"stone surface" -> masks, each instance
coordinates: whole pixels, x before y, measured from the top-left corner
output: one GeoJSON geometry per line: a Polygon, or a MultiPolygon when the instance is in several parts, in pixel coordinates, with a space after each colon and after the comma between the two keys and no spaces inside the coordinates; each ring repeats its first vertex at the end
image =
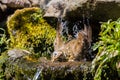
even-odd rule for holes
{"type": "Polygon", "coordinates": [[[15,73],[17,74],[14,74],[16,77],[12,76],[9,76],[10,79],[12,79],[25,80],[29,78],[29,79],[34,80],[33,78],[36,78],[38,80],[42,80],[40,79],[47,80],[62,80],[60,79],[65,80],[83,80],[83,78],[88,79],[86,80],[91,80],[93,79],[91,71],[91,62],[74,62],[76,61],[70,62],[52,62],[49,60],[43,57],[40,58],[35,61],[33,57],[28,56],[27,58],[22,58],[24,57],[19,58],[15,61],[14,62],[12,61],[8,61],[10,66],[12,66],[7,70],[6,71],[6,75],[15,73]]]}
{"type": "MultiPolygon", "coordinates": [[[[49,16],[56,17],[63,16],[63,17],[68,15],[70,14],[66,14],[71,11],[76,11],[77,9],[78,8],[83,6],[83,4],[84,4],[88,1],[86,0],[73,0],[75,1],[71,0],[51,0],[47,5],[46,12],[44,16],[49,16]]],[[[74,16],[73,14],[72,16],[74,16]]],[[[81,13],[81,12],[80,11],[80,13],[81,13]]]]}
{"type": "Polygon", "coordinates": [[[8,11],[9,13],[12,11],[10,10],[9,9],[9,8],[14,10],[17,9],[26,7],[30,7],[35,6],[40,7],[47,10],[45,10],[45,16],[50,17],[56,17],[60,16],[71,19],[80,18],[85,14],[85,16],[89,16],[92,20],[97,21],[95,20],[100,21],[105,21],[109,19],[115,19],[119,17],[120,15],[120,14],[117,13],[120,13],[120,0],[73,0],[75,1],[71,0],[0,0],[0,17],[2,17],[2,14],[8,16],[6,15],[10,15],[6,13],[4,13],[8,11]],[[46,9],[46,4],[47,4],[47,8],[46,9]],[[100,17],[103,16],[105,17],[100,17]]]}
{"type": "Polygon", "coordinates": [[[0,3],[4,4],[9,7],[14,8],[20,8],[31,7],[35,6],[33,7],[41,7],[41,8],[45,7],[45,5],[51,0],[0,0],[0,3]]]}
{"type": "Polygon", "coordinates": [[[13,50],[9,50],[8,53],[7,53],[10,58],[13,59],[19,58],[24,56],[27,55],[31,54],[29,51],[20,49],[11,49],[13,50]]]}
{"type": "Polygon", "coordinates": [[[31,4],[30,4],[29,0],[1,0],[1,3],[5,4],[10,7],[17,8],[30,7],[31,4]]]}
{"type": "Polygon", "coordinates": [[[105,21],[109,19],[114,19],[119,18],[120,14],[117,13],[120,13],[120,0],[94,0],[96,1],[92,0],[73,0],[75,1],[71,0],[51,0],[47,5],[46,11],[45,12],[45,16],[50,17],[58,17],[60,16],[71,19],[72,17],[72,19],[75,18],[80,18],[84,15],[83,14],[86,16],[91,18],[92,19],[100,21],[105,21]],[[103,16],[105,17],[102,17],[103,16]]]}

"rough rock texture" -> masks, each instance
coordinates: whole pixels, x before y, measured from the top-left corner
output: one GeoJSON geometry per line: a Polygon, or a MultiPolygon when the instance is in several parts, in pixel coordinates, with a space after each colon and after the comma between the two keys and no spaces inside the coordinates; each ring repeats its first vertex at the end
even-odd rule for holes
{"type": "Polygon", "coordinates": [[[38,68],[41,69],[43,68],[42,73],[43,73],[42,76],[43,74],[43,79],[48,80],[52,79],[57,80],[83,80],[83,79],[87,80],[91,80],[93,79],[91,69],[91,62],[62,62],[58,63],[60,62],[53,63],[49,61],[48,62],[44,62],[40,64],[39,64],[38,68]]]}
{"type": "Polygon", "coordinates": [[[0,3],[4,4],[8,7],[15,8],[20,8],[29,7],[36,6],[44,8],[43,7],[51,0],[0,0],[0,3]]]}
{"type": "Polygon", "coordinates": [[[71,0],[51,0],[47,5],[45,16],[50,17],[58,17],[60,16],[71,19],[72,18],[76,18],[84,16],[82,15],[84,14],[92,19],[100,21],[104,21],[110,19],[110,18],[115,19],[119,17],[120,16],[119,12],[120,14],[120,0],[73,0],[75,1],[71,0]]]}
{"type": "MultiPolygon", "coordinates": [[[[79,18],[85,14],[85,16],[88,16],[95,21],[97,20],[98,21],[105,21],[111,18],[111,19],[115,19],[119,17],[120,16],[119,12],[120,14],[120,0],[73,0],[75,1],[71,0],[50,0],[52,1],[48,0],[0,0],[0,17],[2,17],[2,15],[10,15],[6,13],[10,12],[8,13],[10,13],[12,8],[12,11],[16,9],[27,7],[30,7],[35,6],[40,7],[44,9],[46,6],[47,3],[47,7],[45,12],[46,12],[45,16],[53,17],[57,17],[61,15],[61,16],[71,19],[71,17],[74,18],[79,18]],[[100,16],[105,16],[103,17],[100,16]]],[[[0,20],[3,20],[3,18],[0,18],[0,20]]]]}
{"type": "Polygon", "coordinates": [[[23,56],[31,54],[29,51],[20,49],[11,49],[13,50],[9,50],[7,54],[8,54],[8,56],[14,60],[18,58],[23,57],[23,56]]]}
{"type": "Polygon", "coordinates": [[[13,61],[11,58],[13,57],[9,57],[9,60],[7,61],[7,65],[9,65],[9,67],[7,67],[5,72],[7,77],[9,78],[7,79],[23,80],[27,80],[29,78],[31,80],[54,80],[52,79],[57,80],[84,80],[82,79],[88,80],[92,80],[93,78],[91,71],[91,62],[52,62],[49,60],[43,57],[42,57],[38,59],[36,59],[32,56],[23,56],[25,57],[20,57],[13,61]]]}
{"type": "Polygon", "coordinates": [[[17,7],[15,8],[19,7],[17,8],[24,7],[29,7],[30,6],[30,2],[27,0],[2,0],[2,4],[3,3],[10,7],[17,7]]]}
{"type": "MultiPolygon", "coordinates": [[[[87,0],[73,0],[75,1],[71,0],[51,0],[47,5],[46,12],[44,16],[49,16],[56,17],[63,16],[64,17],[70,14],[67,14],[72,11],[76,12],[77,10],[80,14],[79,15],[83,14],[80,12],[82,11],[79,11],[76,9],[83,6],[83,4],[87,3],[87,0]]],[[[74,15],[70,15],[73,16],[74,18],[74,15]]],[[[77,16],[76,13],[75,15],[77,16]]]]}

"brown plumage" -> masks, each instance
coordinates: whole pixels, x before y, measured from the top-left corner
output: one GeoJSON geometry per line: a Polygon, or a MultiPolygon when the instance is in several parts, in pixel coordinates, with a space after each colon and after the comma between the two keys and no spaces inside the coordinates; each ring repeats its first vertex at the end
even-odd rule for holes
{"type": "Polygon", "coordinates": [[[62,31],[62,26],[61,21],[58,21],[57,25],[56,36],[56,37],[54,41],[54,49],[55,51],[59,49],[60,47],[64,45],[64,41],[63,41],[61,33],[62,31]]]}
{"type": "Polygon", "coordinates": [[[86,54],[87,54],[87,51],[90,46],[91,42],[91,34],[92,36],[91,32],[91,28],[88,28],[91,26],[88,26],[84,25],[84,29],[80,31],[77,33],[77,37],[73,39],[72,40],[65,43],[62,39],[62,37],[59,33],[61,25],[57,26],[60,28],[58,29],[55,41],[55,45],[54,46],[55,50],[52,55],[52,60],[53,62],[58,61],[79,61],[84,59],[86,54]]]}

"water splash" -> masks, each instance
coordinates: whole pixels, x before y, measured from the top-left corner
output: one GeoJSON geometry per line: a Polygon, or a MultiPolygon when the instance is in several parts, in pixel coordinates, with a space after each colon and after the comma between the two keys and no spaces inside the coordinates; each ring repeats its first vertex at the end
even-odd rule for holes
{"type": "Polygon", "coordinates": [[[64,21],[64,23],[62,20],[62,36],[65,32],[68,36],[69,33],[68,32],[68,26],[67,28],[68,21],[64,21]]]}
{"type": "Polygon", "coordinates": [[[76,36],[81,29],[82,29],[83,25],[82,21],[76,21],[73,26],[73,34],[75,38],[76,36]]]}
{"type": "Polygon", "coordinates": [[[92,60],[94,57],[93,52],[91,48],[92,44],[91,46],[92,42],[92,30],[90,25],[90,21],[89,17],[85,17],[83,14],[83,17],[81,19],[77,20],[70,20],[60,19],[62,27],[60,28],[62,28],[61,33],[62,36],[65,36],[67,41],[71,40],[75,38],[77,38],[79,32],[81,31],[85,32],[83,31],[85,27],[85,26],[89,29],[85,29],[86,32],[88,32],[84,34],[86,34],[88,38],[89,48],[87,49],[87,53],[89,54],[86,55],[89,60],[92,60]],[[70,34],[70,38],[69,36],[70,34]]]}
{"type": "Polygon", "coordinates": [[[40,68],[38,68],[32,80],[42,80],[40,78],[41,72],[42,74],[43,66],[40,70],[40,68]]]}
{"type": "Polygon", "coordinates": [[[27,80],[31,80],[32,79],[28,76],[24,74],[23,79],[27,80]]]}
{"type": "Polygon", "coordinates": [[[65,20],[61,20],[62,30],[61,34],[64,36],[68,36],[67,37],[70,35],[75,38],[77,33],[84,27],[83,22],[82,20],[74,21],[65,20]]]}

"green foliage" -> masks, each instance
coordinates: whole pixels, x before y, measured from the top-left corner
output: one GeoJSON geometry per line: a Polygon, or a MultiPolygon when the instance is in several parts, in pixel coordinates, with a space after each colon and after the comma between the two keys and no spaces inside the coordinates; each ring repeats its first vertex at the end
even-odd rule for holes
{"type": "Polygon", "coordinates": [[[6,50],[5,49],[9,48],[8,47],[9,42],[9,38],[8,40],[6,36],[6,31],[2,28],[0,28],[0,33],[1,31],[0,36],[0,56],[2,52],[6,50]]]}
{"type": "Polygon", "coordinates": [[[116,21],[112,21],[110,20],[107,22],[102,23],[101,28],[100,36],[99,39],[101,40],[94,45],[94,49],[98,49],[98,52],[95,58],[92,63],[92,69],[94,70],[92,70],[95,76],[94,75],[94,80],[113,80],[113,79],[115,80],[115,77],[117,80],[119,76],[120,77],[119,75],[118,77],[118,73],[120,74],[119,72],[116,72],[120,70],[120,66],[116,64],[118,64],[120,60],[120,18],[116,21]]]}
{"type": "Polygon", "coordinates": [[[55,36],[56,33],[54,28],[51,27],[43,18],[42,11],[38,8],[34,7],[32,8],[26,8],[19,10],[18,10],[10,17],[8,19],[7,23],[8,31],[10,35],[11,42],[10,43],[10,48],[20,48],[27,49],[31,51],[35,51],[33,52],[38,53],[37,56],[49,56],[50,52],[54,51],[53,50],[53,43],[55,36]]]}
{"type": "Polygon", "coordinates": [[[5,67],[4,64],[6,61],[8,57],[5,53],[2,53],[0,57],[0,80],[4,80],[5,75],[4,74],[5,67]]]}
{"type": "Polygon", "coordinates": [[[7,48],[8,50],[8,46],[7,46],[9,42],[9,41],[6,37],[6,31],[2,28],[0,28],[0,80],[4,80],[4,69],[5,71],[4,67],[5,68],[4,64],[7,58],[7,56],[4,52],[7,48]]]}

